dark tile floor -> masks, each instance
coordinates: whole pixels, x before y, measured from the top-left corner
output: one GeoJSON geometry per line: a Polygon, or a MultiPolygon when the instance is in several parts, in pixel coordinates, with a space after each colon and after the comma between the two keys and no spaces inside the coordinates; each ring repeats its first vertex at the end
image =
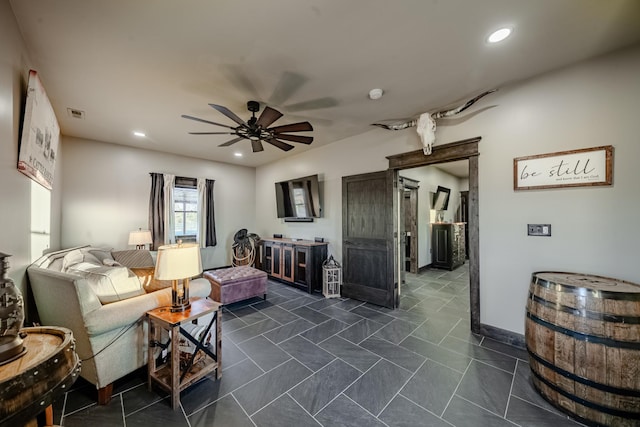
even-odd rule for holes
{"type": "Polygon", "coordinates": [[[146,390],[146,370],[139,370],[116,383],[113,400],[107,406],[96,406],[94,399],[95,390],[82,379],[54,406],[57,422],[64,426],[222,426],[492,426],[580,426],[557,411],[539,396],[530,384],[527,357],[524,351],[469,332],[468,273],[466,264],[453,272],[429,270],[419,275],[408,274],[402,293],[400,309],[391,310],[348,299],[325,299],[320,295],[310,295],[279,283],[269,282],[267,301],[256,299],[226,307],[223,316],[223,373],[221,381],[206,378],[182,393],[180,410],[172,411],[166,393],[146,390]]]}

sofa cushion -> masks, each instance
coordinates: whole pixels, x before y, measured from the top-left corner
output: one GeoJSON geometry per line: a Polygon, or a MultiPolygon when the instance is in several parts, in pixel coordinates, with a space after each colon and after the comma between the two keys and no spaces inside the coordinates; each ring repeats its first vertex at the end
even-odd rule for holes
{"type": "Polygon", "coordinates": [[[112,251],[112,255],[115,260],[122,265],[131,268],[146,268],[155,266],[153,258],[148,250],[125,250],[121,251],[112,251]]]}
{"type": "Polygon", "coordinates": [[[85,278],[102,304],[106,304],[130,298],[145,293],[137,276],[131,271],[125,267],[109,267],[98,264],[86,262],[80,262],[70,266],[66,270],[67,272],[79,275],[85,278]]]}

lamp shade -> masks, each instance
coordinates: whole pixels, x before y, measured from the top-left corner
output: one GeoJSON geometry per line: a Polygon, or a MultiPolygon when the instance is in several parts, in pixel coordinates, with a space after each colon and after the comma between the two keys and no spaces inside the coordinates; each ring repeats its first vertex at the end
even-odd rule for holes
{"type": "Polygon", "coordinates": [[[137,230],[130,232],[128,244],[131,245],[144,245],[152,243],[151,231],[147,230],[137,230]]]}
{"type": "Polygon", "coordinates": [[[202,269],[199,244],[193,243],[187,243],[185,244],[179,244],[165,245],[158,248],[155,272],[155,278],[161,280],[178,280],[192,277],[200,274],[202,269]]]}

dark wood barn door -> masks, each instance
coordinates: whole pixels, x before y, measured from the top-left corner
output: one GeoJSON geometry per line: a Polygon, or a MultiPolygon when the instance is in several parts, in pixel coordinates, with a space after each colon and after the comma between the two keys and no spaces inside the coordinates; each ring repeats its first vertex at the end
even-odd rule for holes
{"type": "Polygon", "coordinates": [[[394,276],[393,199],[394,195],[393,182],[393,170],[350,176],[342,178],[343,252],[343,280],[342,295],[351,298],[391,308],[395,308],[397,296],[397,287],[394,276]]]}

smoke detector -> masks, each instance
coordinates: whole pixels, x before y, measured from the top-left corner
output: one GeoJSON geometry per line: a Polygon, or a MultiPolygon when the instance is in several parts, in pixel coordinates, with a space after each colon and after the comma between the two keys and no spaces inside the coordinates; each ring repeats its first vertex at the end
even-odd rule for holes
{"type": "Polygon", "coordinates": [[[375,89],[370,90],[368,95],[371,100],[375,100],[380,99],[383,95],[384,91],[382,89],[378,88],[373,88],[375,89]]]}

